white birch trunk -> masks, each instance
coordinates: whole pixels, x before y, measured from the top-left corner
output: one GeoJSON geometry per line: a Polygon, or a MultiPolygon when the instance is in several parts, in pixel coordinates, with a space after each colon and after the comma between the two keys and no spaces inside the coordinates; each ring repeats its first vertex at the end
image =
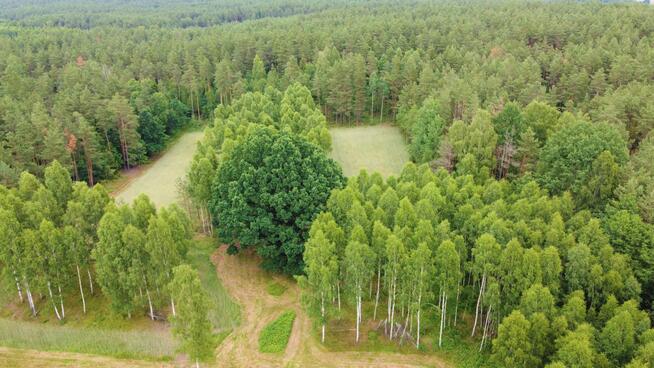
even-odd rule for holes
{"type": "Polygon", "coordinates": [[[80,270],[79,265],[76,265],[78,280],[80,290],[83,306],[83,313],[86,314],[86,306],[84,293],[82,285],[80,270]]]}
{"type": "Polygon", "coordinates": [[[153,308],[150,294],[148,288],[146,288],[146,293],[148,300],[150,314],[151,320],[154,320],[153,308]]]}
{"type": "Polygon", "coordinates": [[[174,301],[172,297],[171,298],[171,304],[173,316],[176,316],[176,313],[174,301]]]}
{"type": "Polygon", "coordinates": [[[47,283],[47,284],[51,302],[53,306],[57,319],[60,320],[62,319],[55,302],[54,299],[51,287],[51,284],[49,280],[47,283]]]}
{"type": "Polygon", "coordinates": [[[26,281],[25,280],[26,286],[26,292],[29,305],[33,315],[35,318],[37,314],[36,311],[34,302],[29,285],[30,284],[26,281]]]}
{"type": "Polygon", "coordinates": [[[481,303],[483,291],[485,286],[486,278],[486,274],[484,273],[482,277],[482,281],[481,281],[479,293],[477,303],[476,302],[475,318],[471,334],[471,337],[475,335],[477,323],[478,321],[480,302],[481,303]]]}
{"type": "Polygon", "coordinates": [[[65,314],[64,303],[62,293],[61,286],[58,286],[58,290],[59,294],[61,309],[61,314],[62,318],[65,318],[65,314]]]}
{"type": "Polygon", "coordinates": [[[455,307],[454,316],[454,326],[458,325],[457,324],[458,312],[458,307],[460,292],[460,282],[457,286],[457,290],[455,307]]]}
{"type": "Polygon", "coordinates": [[[93,283],[91,274],[90,269],[87,268],[88,280],[89,280],[90,292],[92,296],[94,293],[93,283]]]}
{"type": "Polygon", "coordinates": [[[395,295],[396,291],[396,280],[393,280],[392,287],[393,291],[391,292],[393,293],[391,309],[391,323],[390,338],[392,341],[394,334],[394,321],[396,297],[395,295]]]}
{"type": "Polygon", "coordinates": [[[376,317],[379,299],[380,291],[380,283],[381,267],[381,263],[378,264],[377,281],[377,286],[375,302],[374,314],[373,319],[376,320],[376,317]]]}
{"type": "Polygon", "coordinates": [[[442,299],[441,306],[442,304],[441,312],[441,316],[439,334],[439,347],[443,346],[442,345],[442,337],[445,319],[446,309],[446,300],[445,291],[442,292],[441,301],[442,299]]]}
{"type": "Polygon", "coordinates": [[[14,276],[20,303],[23,303],[24,300],[23,297],[22,289],[21,288],[20,283],[17,276],[15,271],[13,271],[13,274],[14,276]]]}
{"type": "Polygon", "coordinates": [[[322,321],[321,342],[324,343],[325,337],[325,323],[326,325],[325,316],[324,295],[324,294],[325,293],[321,292],[321,313],[322,321]]]}
{"type": "Polygon", "coordinates": [[[487,334],[487,329],[490,321],[490,317],[492,308],[492,305],[490,305],[488,311],[487,310],[486,320],[484,324],[484,328],[480,345],[480,351],[484,350],[483,349],[487,334]]]}

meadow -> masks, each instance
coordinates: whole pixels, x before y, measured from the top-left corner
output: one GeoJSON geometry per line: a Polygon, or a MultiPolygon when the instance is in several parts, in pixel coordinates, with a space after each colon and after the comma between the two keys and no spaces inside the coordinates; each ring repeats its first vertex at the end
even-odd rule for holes
{"type": "Polygon", "coordinates": [[[332,140],[332,146],[331,157],[341,165],[345,176],[353,176],[358,174],[361,169],[365,169],[369,172],[377,172],[386,177],[390,175],[398,175],[409,159],[404,138],[398,128],[390,125],[382,125],[351,127],[334,127],[330,129],[332,140]]]}
{"type": "Polygon", "coordinates": [[[174,357],[177,345],[168,331],[164,329],[159,331],[115,330],[50,325],[4,319],[0,319],[0,346],[25,349],[33,349],[47,351],[62,351],[80,353],[103,355],[119,358],[149,360],[159,360],[168,361],[174,357]]]}
{"type": "Polygon", "coordinates": [[[164,154],[147,166],[138,167],[124,173],[122,178],[113,183],[109,183],[109,188],[114,190],[115,197],[118,202],[131,203],[139,194],[146,194],[157,207],[166,206],[179,201],[177,182],[186,174],[196,147],[196,143],[203,137],[203,131],[191,131],[180,136],[168,149],[164,154]]]}

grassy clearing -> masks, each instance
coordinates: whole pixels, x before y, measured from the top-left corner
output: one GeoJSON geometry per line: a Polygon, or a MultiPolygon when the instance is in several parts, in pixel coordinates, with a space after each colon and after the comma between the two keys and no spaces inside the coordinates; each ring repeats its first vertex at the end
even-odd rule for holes
{"type": "Polygon", "coordinates": [[[125,331],[93,329],[86,329],[64,326],[54,326],[18,321],[0,319],[0,345],[14,348],[33,349],[47,351],[60,351],[104,355],[119,358],[169,361],[175,354],[176,344],[167,331],[156,332],[146,331],[125,331]]]}
{"type": "Polygon", "coordinates": [[[277,282],[268,282],[266,289],[268,294],[274,296],[280,296],[289,288],[285,285],[277,282]]]}
{"type": "Polygon", "coordinates": [[[377,171],[384,176],[395,175],[399,174],[409,158],[403,136],[398,128],[383,124],[385,125],[350,127],[335,127],[330,129],[333,143],[331,157],[340,163],[346,176],[357,175],[362,168],[370,172],[377,171]]]}
{"type": "Polygon", "coordinates": [[[193,157],[197,143],[203,136],[203,131],[192,130],[182,135],[165,152],[151,164],[135,168],[130,172],[124,173],[125,179],[119,179],[107,185],[110,191],[116,193],[116,199],[120,202],[129,203],[141,193],[147,194],[156,206],[164,206],[174,203],[178,200],[177,181],[184,177],[193,157]]]}
{"type": "Polygon", "coordinates": [[[296,315],[294,311],[290,310],[282,313],[278,318],[267,325],[261,332],[259,339],[259,351],[265,353],[280,353],[285,350],[292,331],[293,323],[296,315]]]}
{"type": "Polygon", "coordinates": [[[211,261],[211,255],[215,250],[215,246],[211,238],[202,238],[194,240],[194,246],[189,250],[188,259],[192,266],[198,270],[204,288],[208,294],[212,304],[209,317],[217,331],[227,331],[237,327],[240,323],[240,307],[232,298],[222,284],[217,275],[215,266],[211,261]]]}

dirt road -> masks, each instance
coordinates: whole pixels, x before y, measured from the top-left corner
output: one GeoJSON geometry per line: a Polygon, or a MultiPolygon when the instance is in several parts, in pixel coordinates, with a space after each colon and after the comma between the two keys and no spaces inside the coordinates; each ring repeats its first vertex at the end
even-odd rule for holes
{"type": "Polygon", "coordinates": [[[286,278],[267,274],[258,267],[258,258],[253,254],[227,255],[225,245],[213,254],[213,261],[216,265],[218,273],[225,287],[242,307],[242,324],[218,347],[216,360],[220,367],[390,367],[432,367],[445,368],[451,366],[434,355],[389,353],[381,352],[368,353],[362,352],[328,352],[311,333],[311,321],[300,305],[299,291],[295,282],[286,278]],[[265,354],[258,351],[258,336],[263,327],[278,316],[283,310],[294,309],[297,315],[287,349],[283,354],[265,354]],[[272,277],[276,282],[285,283],[288,287],[285,293],[278,297],[269,295],[265,287],[272,277]]]}

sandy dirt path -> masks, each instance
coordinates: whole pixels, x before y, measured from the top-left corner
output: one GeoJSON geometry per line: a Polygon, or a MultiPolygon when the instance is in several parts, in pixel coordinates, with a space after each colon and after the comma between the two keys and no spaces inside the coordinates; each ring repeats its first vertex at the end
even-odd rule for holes
{"type": "Polygon", "coordinates": [[[217,362],[220,367],[386,367],[431,367],[446,368],[452,366],[435,356],[424,354],[407,354],[376,352],[372,353],[358,352],[330,352],[323,348],[312,333],[310,319],[300,306],[300,296],[296,282],[280,276],[267,274],[258,267],[258,259],[252,252],[233,256],[227,254],[225,245],[214,253],[212,259],[216,266],[218,274],[226,288],[242,307],[242,323],[217,349],[217,362]],[[265,354],[258,351],[258,336],[263,327],[286,309],[294,309],[297,315],[286,351],[282,354],[265,354]],[[286,284],[289,288],[279,297],[272,296],[267,293],[266,287],[271,278],[278,282],[286,284]]]}

